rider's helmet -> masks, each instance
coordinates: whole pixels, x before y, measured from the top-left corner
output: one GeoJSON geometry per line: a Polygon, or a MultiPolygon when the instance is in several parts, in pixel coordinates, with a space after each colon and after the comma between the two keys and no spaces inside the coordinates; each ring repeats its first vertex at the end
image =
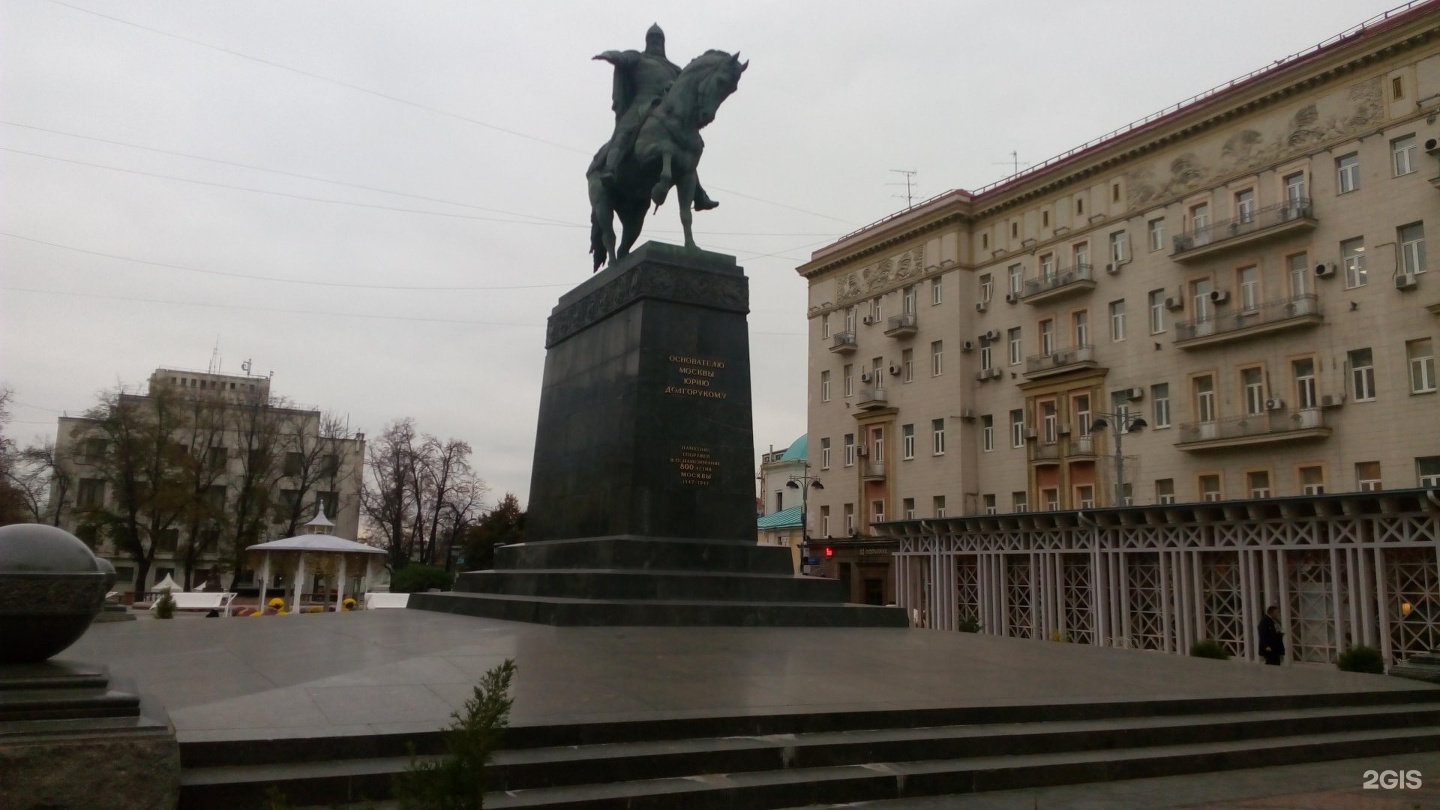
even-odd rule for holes
{"type": "Polygon", "coordinates": [[[657,23],[652,25],[646,34],[646,52],[652,54],[663,56],[665,55],[665,36],[663,31],[657,23]]]}

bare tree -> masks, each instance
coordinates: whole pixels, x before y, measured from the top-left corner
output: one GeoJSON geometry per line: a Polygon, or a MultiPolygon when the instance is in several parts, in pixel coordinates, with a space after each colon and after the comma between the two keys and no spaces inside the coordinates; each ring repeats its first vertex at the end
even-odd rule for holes
{"type": "Polygon", "coordinates": [[[238,572],[245,567],[245,549],[261,541],[269,524],[281,470],[280,456],[284,440],[281,434],[281,417],[267,402],[249,402],[233,405],[228,413],[231,434],[235,439],[235,459],[240,471],[232,480],[235,493],[227,523],[232,570],[238,572]]]}
{"type": "Polygon", "coordinates": [[[183,505],[181,520],[182,533],[176,553],[183,567],[183,588],[188,591],[193,587],[194,570],[203,553],[217,551],[222,526],[228,517],[226,506],[228,491],[226,483],[231,451],[226,446],[226,402],[222,393],[214,389],[186,390],[175,395],[175,408],[183,414],[183,425],[176,435],[175,474],[188,495],[183,505]]]}
{"type": "Polygon", "coordinates": [[[60,463],[54,439],[43,438],[20,452],[21,464],[14,478],[17,484],[24,492],[33,522],[59,526],[62,512],[68,506],[72,493],[74,479],[60,463]]]}
{"type": "Polygon", "coordinates": [[[413,419],[407,418],[387,425],[380,435],[369,440],[365,463],[367,476],[361,504],[363,512],[385,538],[390,565],[398,569],[410,560],[409,540],[414,524],[414,487],[412,481],[416,436],[413,419]]]}
{"type": "MultiPolygon", "coordinates": [[[[276,505],[277,522],[285,526],[281,537],[293,536],[307,519],[307,515],[316,500],[311,494],[320,492],[322,487],[329,487],[324,492],[336,492],[343,466],[340,459],[340,440],[347,437],[343,420],[333,414],[285,409],[282,449],[284,453],[282,473],[290,484],[281,490],[282,497],[276,505]]],[[[339,509],[339,503],[327,505],[327,510],[332,518],[339,509]]]]}

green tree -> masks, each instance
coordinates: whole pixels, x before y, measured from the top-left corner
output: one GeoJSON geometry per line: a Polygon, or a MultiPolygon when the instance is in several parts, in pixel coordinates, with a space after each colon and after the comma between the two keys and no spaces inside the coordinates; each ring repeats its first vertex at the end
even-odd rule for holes
{"type": "Polygon", "coordinates": [[[463,712],[453,713],[454,722],[445,734],[446,755],[436,760],[416,760],[413,755],[410,767],[396,779],[396,792],[402,810],[482,810],[485,787],[485,768],[508,723],[508,717],[513,701],[508,692],[516,670],[515,662],[509,658],[504,663],[488,671],[474,689],[472,698],[466,701],[463,712]]]}
{"type": "Polygon", "coordinates": [[[520,507],[518,498],[508,491],[498,504],[478,521],[467,533],[464,548],[464,566],[471,570],[484,570],[494,567],[494,550],[497,544],[509,544],[523,542],[526,513],[520,507]]]}

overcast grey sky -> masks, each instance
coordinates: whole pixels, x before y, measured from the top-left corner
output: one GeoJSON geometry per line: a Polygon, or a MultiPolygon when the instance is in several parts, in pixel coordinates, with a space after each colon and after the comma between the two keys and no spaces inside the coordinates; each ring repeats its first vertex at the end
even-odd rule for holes
{"type": "MultiPolygon", "coordinates": [[[[787,444],[805,430],[805,294],[794,268],[815,248],[904,206],[892,169],[916,169],[917,200],[954,188],[975,188],[1009,174],[1009,154],[1034,163],[1341,32],[1398,4],[1393,0],[1211,0],[1202,4],[1132,0],[969,2],[394,2],[0,0],[0,382],[16,389],[13,438],[52,434],[59,411],[80,412],[117,381],[139,386],[158,365],[205,370],[218,340],[223,372],[274,372],[273,393],[348,415],[352,428],[376,434],[390,420],[411,415],[424,431],[471,442],[476,466],[495,491],[527,496],[542,367],[544,321],[557,296],[589,275],[585,164],[611,131],[609,67],[589,58],[606,49],[639,48],[652,21],[665,27],[670,59],[682,65],[708,48],[742,52],[751,67],[707,131],[702,177],[721,208],[695,216],[700,246],[737,255],[752,280],[751,334],[757,451],[787,444]]],[[[647,239],[679,240],[673,201],[647,222],[647,239]]]]}

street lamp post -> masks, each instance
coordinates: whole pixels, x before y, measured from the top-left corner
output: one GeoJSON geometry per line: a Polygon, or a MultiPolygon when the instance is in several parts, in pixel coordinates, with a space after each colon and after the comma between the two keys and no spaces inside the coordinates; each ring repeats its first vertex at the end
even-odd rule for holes
{"type": "Polygon", "coordinates": [[[1133,416],[1127,412],[1115,413],[1096,412],[1097,417],[1090,425],[1091,431],[1098,431],[1109,427],[1111,420],[1116,424],[1114,447],[1115,445],[1114,460],[1116,482],[1115,497],[1115,506],[1123,505],[1124,477],[1123,435],[1130,431],[1138,432],[1149,424],[1139,415],[1133,416]]]}
{"type": "Polygon", "coordinates": [[[824,487],[818,476],[809,476],[809,464],[805,463],[805,473],[797,476],[792,475],[786,483],[787,488],[800,490],[802,497],[802,553],[808,551],[808,494],[811,489],[823,489],[824,487]]]}

